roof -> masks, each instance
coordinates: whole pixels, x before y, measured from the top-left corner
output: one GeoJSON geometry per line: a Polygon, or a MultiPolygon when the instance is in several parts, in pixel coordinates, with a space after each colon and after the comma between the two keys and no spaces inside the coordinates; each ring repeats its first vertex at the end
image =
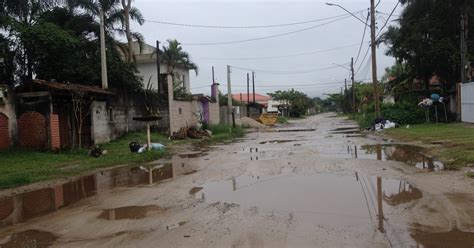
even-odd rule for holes
{"type": "Polygon", "coordinates": [[[68,83],[50,82],[43,80],[38,80],[36,79],[32,81],[34,86],[37,86],[48,90],[65,91],[83,92],[95,94],[106,95],[115,95],[115,94],[111,92],[96,86],[90,86],[78,84],[68,83]]]}
{"type": "MultiPolygon", "coordinates": [[[[248,95],[247,93],[234,93],[236,94],[232,94],[232,98],[237,101],[241,101],[240,95],[241,96],[242,94],[242,102],[247,103],[247,99],[251,99],[250,100],[251,103],[253,100],[253,95],[252,93],[248,95]]],[[[270,96],[258,94],[256,92],[255,97],[255,101],[261,103],[266,103],[273,98],[270,97],[270,96]]]]}

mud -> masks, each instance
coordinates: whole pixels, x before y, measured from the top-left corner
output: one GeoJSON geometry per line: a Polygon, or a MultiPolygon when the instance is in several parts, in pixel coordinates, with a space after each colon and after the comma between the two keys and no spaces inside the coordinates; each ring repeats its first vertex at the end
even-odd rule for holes
{"type": "MultiPolygon", "coordinates": [[[[54,247],[449,247],[472,247],[474,228],[474,182],[463,175],[463,171],[439,171],[424,173],[414,166],[423,162],[424,151],[414,147],[400,148],[381,139],[331,134],[331,130],[353,126],[353,122],[329,113],[295,121],[282,133],[274,129],[250,132],[237,142],[206,147],[206,145],[177,147],[173,148],[174,156],[138,166],[107,170],[70,181],[39,188],[0,198],[0,244],[5,244],[27,230],[39,230],[54,235],[55,240],[49,241],[54,247]],[[296,142],[267,143],[267,141],[293,140],[296,142]],[[148,212],[145,206],[155,206],[148,212]]],[[[425,156],[425,167],[431,163],[425,156]]]]}
{"type": "Polygon", "coordinates": [[[145,206],[129,206],[110,209],[106,209],[97,217],[99,218],[109,220],[134,219],[141,219],[146,217],[154,213],[161,213],[167,210],[155,205],[147,205],[145,206]]]}
{"type": "Polygon", "coordinates": [[[2,244],[0,242],[0,247],[5,248],[45,248],[51,246],[57,238],[54,234],[48,232],[37,230],[28,230],[13,234],[10,239],[6,242],[2,244]]]}
{"type": "Polygon", "coordinates": [[[258,144],[277,144],[284,143],[295,142],[299,140],[271,140],[269,141],[263,141],[258,144]]]}

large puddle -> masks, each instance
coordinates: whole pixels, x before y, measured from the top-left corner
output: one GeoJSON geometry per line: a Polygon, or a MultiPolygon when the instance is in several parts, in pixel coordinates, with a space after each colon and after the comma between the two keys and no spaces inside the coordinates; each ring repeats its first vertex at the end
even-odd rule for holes
{"type": "Polygon", "coordinates": [[[270,177],[254,177],[242,176],[226,181],[205,184],[201,190],[194,195],[208,202],[216,202],[235,203],[247,208],[256,207],[265,210],[298,213],[310,216],[317,217],[318,221],[367,222],[377,217],[376,212],[379,211],[375,207],[378,201],[383,207],[387,208],[422,198],[422,192],[405,181],[393,180],[363,176],[356,173],[352,176],[343,176],[332,174],[321,174],[304,176],[298,175],[286,175],[270,177]]]}
{"type": "MultiPolygon", "coordinates": [[[[104,171],[94,174],[85,176],[76,180],[20,194],[14,196],[6,197],[0,199],[0,228],[6,226],[26,221],[32,218],[44,215],[51,212],[78,202],[86,198],[120,187],[132,187],[152,184],[179,176],[184,175],[190,175],[198,171],[190,165],[190,158],[205,156],[205,153],[199,152],[193,152],[176,155],[169,159],[158,160],[141,166],[129,167],[122,167],[104,171]]],[[[120,219],[122,215],[128,209],[115,209],[115,218],[120,219]]]]}
{"type": "Polygon", "coordinates": [[[419,226],[415,227],[407,222],[405,226],[396,225],[396,232],[390,220],[397,217],[393,215],[396,209],[406,209],[407,205],[423,197],[422,192],[414,186],[403,180],[384,179],[380,177],[373,177],[356,173],[352,176],[332,174],[300,175],[285,175],[269,177],[257,177],[241,176],[225,181],[209,183],[202,186],[199,191],[193,192],[197,198],[201,198],[210,203],[219,202],[239,206],[243,209],[255,209],[273,213],[288,214],[298,219],[299,223],[307,221],[313,224],[330,226],[334,224],[370,230],[375,229],[384,234],[390,243],[395,244],[399,247],[442,248],[451,247],[470,248],[474,247],[474,233],[464,232],[454,229],[448,232],[438,232],[419,226]]]}

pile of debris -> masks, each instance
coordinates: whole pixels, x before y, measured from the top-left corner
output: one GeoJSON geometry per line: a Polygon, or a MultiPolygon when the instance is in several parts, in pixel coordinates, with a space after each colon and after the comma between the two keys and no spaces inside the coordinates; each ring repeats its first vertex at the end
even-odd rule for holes
{"type": "Polygon", "coordinates": [[[241,127],[254,128],[258,128],[256,129],[263,128],[267,128],[267,126],[251,118],[247,117],[243,117],[239,119],[241,120],[236,120],[236,124],[239,125],[243,126],[241,127]]]}
{"type": "Polygon", "coordinates": [[[372,131],[381,131],[385,129],[395,128],[399,126],[399,125],[392,121],[384,119],[385,118],[376,118],[373,123],[370,129],[372,131]]]}
{"type": "Polygon", "coordinates": [[[173,132],[173,133],[170,137],[171,140],[178,140],[190,138],[193,139],[198,139],[206,137],[212,137],[212,132],[209,130],[199,130],[195,127],[183,127],[177,132],[173,132]]]}

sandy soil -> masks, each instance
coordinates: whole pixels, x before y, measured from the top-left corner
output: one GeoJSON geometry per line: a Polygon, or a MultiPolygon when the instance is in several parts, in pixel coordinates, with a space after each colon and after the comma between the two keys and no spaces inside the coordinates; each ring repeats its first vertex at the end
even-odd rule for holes
{"type": "Polygon", "coordinates": [[[336,128],[352,128],[355,124],[331,114],[323,114],[292,122],[289,127],[251,133],[234,143],[212,147],[205,156],[188,158],[187,162],[198,172],[146,186],[116,188],[96,195],[47,215],[5,228],[0,230],[0,246],[9,247],[26,242],[31,235],[42,236],[44,241],[34,241],[37,247],[52,245],[52,247],[418,247],[474,247],[474,180],[466,178],[461,172],[446,171],[426,172],[400,162],[354,158],[352,147],[368,144],[376,144],[379,140],[362,137],[352,137],[348,134],[330,132],[336,128]],[[42,231],[31,234],[31,230],[42,231]]]}

